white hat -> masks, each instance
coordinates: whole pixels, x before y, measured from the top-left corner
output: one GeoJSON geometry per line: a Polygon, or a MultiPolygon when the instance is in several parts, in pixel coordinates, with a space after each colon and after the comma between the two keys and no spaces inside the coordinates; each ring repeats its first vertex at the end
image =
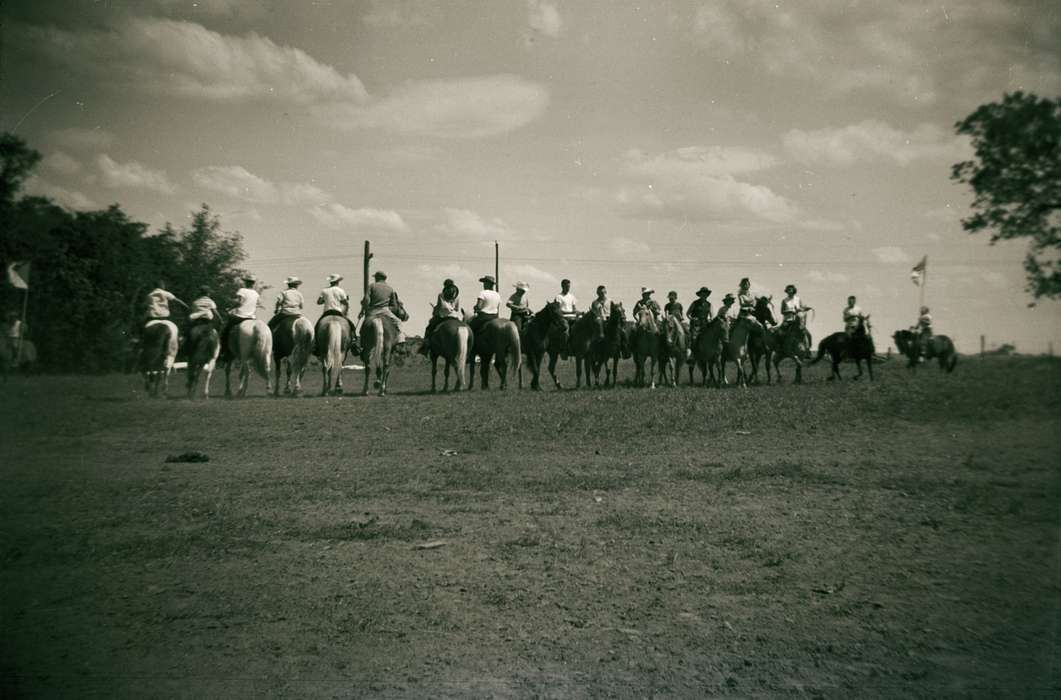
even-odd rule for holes
{"type": "Polygon", "coordinates": [[[513,286],[517,289],[525,291],[529,291],[529,286],[526,282],[519,281],[513,286]]]}
{"type": "Polygon", "coordinates": [[[335,273],[328,275],[327,279],[328,283],[333,284],[343,280],[343,276],[335,273]]]}
{"type": "Polygon", "coordinates": [[[296,286],[302,283],[301,279],[296,276],[290,276],[285,279],[285,284],[289,286],[296,286]]]}
{"type": "Polygon", "coordinates": [[[654,288],[642,286],[641,291],[642,295],[646,294],[650,294],[655,292],[654,288]]]}
{"type": "Polygon", "coordinates": [[[245,282],[254,283],[256,282],[256,278],[250,273],[245,273],[247,274],[242,275],[241,279],[245,282]]]}

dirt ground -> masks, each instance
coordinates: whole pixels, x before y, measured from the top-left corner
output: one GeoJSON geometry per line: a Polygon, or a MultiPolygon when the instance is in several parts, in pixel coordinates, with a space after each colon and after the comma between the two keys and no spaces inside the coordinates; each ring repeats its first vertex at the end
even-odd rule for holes
{"type": "Polygon", "coordinates": [[[665,697],[805,695],[831,697],[1058,697],[1061,693],[1061,362],[1043,359],[962,360],[953,376],[886,365],[875,382],[826,383],[823,366],[807,371],[807,384],[735,389],[633,389],[428,395],[429,371],[422,364],[396,370],[389,397],[267,399],[258,380],[246,401],[148,400],[133,376],[15,378],[0,387],[3,694],[19,697],[665,697]],[[206,453],[209,462],[168,464],[165,458],[190,451],[206,453]]]}

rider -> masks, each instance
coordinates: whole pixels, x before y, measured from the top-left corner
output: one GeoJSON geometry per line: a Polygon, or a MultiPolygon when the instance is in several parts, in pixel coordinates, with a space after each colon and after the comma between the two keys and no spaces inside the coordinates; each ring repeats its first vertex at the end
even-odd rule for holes
{"type": "Polygon", "coordinates": [[[389,319],[396,325],[398,333],[396,340],[397,343],[403,342],[404,338],[401,325],[402,321],[407,320],[408,316],[395,291],[387,282],[387,274],[382,271],[376,271],[373,276],[374,282],[369,285],[364,297],[361,302],[361,310],[357,318],[364,317],[367,322],[379,316],[389,319]]]}
{"type": "Polygon", "coordinates": [[[336,273],[328,274],[327,280],[329,286],[321,291],[316,302],[324,307],[315,327],[315,335],[320,333],[320,322],[324,317],[335,315],[343,317],[348,322],[351,342],[351,352],[356,355],[360,353],[355,323],[349,319],[349,296],[338,284],[344,277],[336,273]]]}
{"type": "Polygon", "coordinates": [[[688,315],[690,323],[690,338],[694,340],[700,329],[708,324],[712,317],[712,313],[711,304],[708,298],[713,291],[703,285],[696,293],[697,299],[691,303],[688,311],[688,315]]]}
{"type": "Polygon", "coordinates": [[[736,299],[738,303],[738,318],[744,317],[745,318],[754,319],[753,313],[755,308],[756,300],[754,295],[751,291],[751,284],[749,278],[745,277],[740,280],[738,293],[736,299]]]}
{"type": "Polygon", "coordinates": [[[594,317],[602,322],[607,322],[611,314],[613,303],[610,299],[605,285],[599,285],[596,289],[597,296],[591,304],[590,310],[594,317]]]}
{"type": "Polygon", "coordinates": [[[424,340],[418,352],[426,357],[429,353],[429,341],[433,331],[443,320],[450,319],[463,320],[463,314],[459,298],[459,289],[453,280],[448,278],[444,280],[442,291],[438,295],[433,310],[424,334],[424,340]]]}
{"type": "Polygon", "coordinates": [[[303,311],[304,303],[304,297],[298,289],[302,282],[298,277],[292,276],[285,279],[286,289],[278,295],[275,304],[274,315],[268,323],[270,330],[274,332],[281,321],[286,317],[300,317],[303,311]]]}
{"type": "Polygon", "coordinates": [[[232,359],[227,340],[231,330],[245,320],[255,320],[260,295],[254,288],[256,281],[253,275],[247,274],[242,279],[244,287],[237,290],[234,299],[234,306],[228,310],[228,318],[220,339],[220,360],[225,363],[232,359]]]}
{"type": "Polygon", "coordinates": [[[847,305],[843,310],[843,319],[845,332],[848,337],[852,337],[857,329],[860,321],[866,317],[860,307],[856,303],[856,297],[852,295],[847,298],[847,305]]]}
{"type": "Polygon", "coordinates": [[[474,332],[478,333],[484,324],[499,317],[501,302],[501,297],[495,289],[496,281],[492,275],[485,275],[478,280],[484,285],[477,298],[474,310],[474,315],[469,324],[474,332]]]}
{"type": "Polygon", "coordinates": [[[0,334],[0,342],[4,343],[8,346],[9,355],[14,363],[20,352],[20,346],[23,339],[24,331],[24,327],[17,311],[12,310],[5,313],[2,336],[0,334]]]}
{"type": "Polygon", "coordinates": [[[668,301],[664,307],[664,313],[668,316],[674,316],[680,320],[685,320],[683,305],[677,300],[678,296],[677,292],[672,290],[673,291],[668,292],[668,301]]]}
{"type": "Polygon", "coordinates": [[[917,322],[918,342],[918,354],[919,362],[923,362],[928,353],[930,341],[933,335],[932,322],[932,317],[927,306],[920,307],[920,314],[917,322]]]}
{"type": "Polygon", "coordinates": [[[806,321],[805,312],[812,310],[810,306],[804,306],[800,297],[796,296],[797,290],[794,285],[790,284],[785,287],[786,297],[782,300],[781,305],[782,322],[779,330],[783,333],[787,332],[795,323],[801,331],[805,342],[805,346],[809,348],[811,344],[811,339],[806,327],[806,321]]]}
{"type": "Polygon", "coordinates": [[[658,322],[660,319],[661,311],[657,302],[650,297],[655,291],[652,287],[643,286],[641,289],[641,299],[637,301],[633,309],[632,313],[635,318],[642,309],[647,309],[653,314],[654,320],[658,322]]]}
{"type": "Polygon", "coordinates": [[[522,331],[524,323],[533,315],[526,294],[529,290],[529,285],[519,280],[514,286],[515,290],[506,303],[506,307],[510,310],[510,319],[516,324],[518,329],[522,331]]]}
{"type": "Polygon", "coordinates": [[[193,300],[190,313],[188,314],[185,335],[187,336],[192,327],[199,324],[208,324],[220,331],[220,311],[210,296],[210,288],[204,285],[199,288],[199,297],[193,300]]]}
{"type": "MultiPolygon", "coordinates": [[[[567,330],[570,331],[571,324],[578,318],[577,305],[577,299],[571,291],[571,281],[565,278],[561,280],[561,292],[553,298],[553,302],[558,304],[561,316],[567,325],[567,330]]],[[[565,346],[561,352],[561,358],[567,360],[567,347],[565,346]]],[[[570,338],[569,331],[566,337],[570,338]]]]}
{"type": "Polygon", "coordinates": [[[147,294],[147,308],[145,324],[153,320],[169,319],[170,315],[169,302],[176,302],[187,310],[188,306],[182,301],[170,292],[166,290],[164,281],[159,280],[155,289],[147,294]]]}
{"type": "Polygon", "coordinates": [[[732,293],[727,293],[724,297],[721,305],[714,319],[721,321],[725,338],[728,339],[729,335],[729,329],[732,322],[731,314],[731,310],[737,300],[732,293]]]}

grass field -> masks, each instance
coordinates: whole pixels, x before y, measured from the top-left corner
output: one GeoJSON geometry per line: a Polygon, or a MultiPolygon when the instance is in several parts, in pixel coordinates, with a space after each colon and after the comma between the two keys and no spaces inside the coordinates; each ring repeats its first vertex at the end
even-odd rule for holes
{"type": "MultiPolygon", "coordinates": [[[[84,697],[586,697],[823,695],[829,697],[1057,697],[1060,693],[1061,362],[1044,359],[962,360],[953,376],[932,369],[911,376],[894,361],[880,369],[877,382],[827,383],[825,366],[807,370],[807,384],[749,388],[424,394],[430,380],[425,365],[398,369],[387,397],[266,399],[259,379],[245,401],[147,400],[132,376],[15,378],[1,387],[3,688],[9,695],[84,697]],[[190,451],[209,454],[208,463],[166,463],[166,457],[190,451]]],[[[360,373],[349,372],[347,388],[360,387],[360,373]]]]}

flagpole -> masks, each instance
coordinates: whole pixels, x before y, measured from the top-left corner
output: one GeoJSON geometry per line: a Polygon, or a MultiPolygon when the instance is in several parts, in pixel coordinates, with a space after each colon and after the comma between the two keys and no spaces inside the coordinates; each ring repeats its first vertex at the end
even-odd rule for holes
{"type": "Polygon", "coordinates": [[[925,304],[925,288],[927,284],[927,266],[922,271],[921,284],[919,285],[920,291],[920,304],[918,312],[920,313],[920,308],[923,308],[925,304]]]}
{"type": "Polygon", "coordinates": [[[24,291],[24,296],[22,312],[19,331],[18,343],[16,353],[15,365],[16,369],[21,366],[22,351],[25,332],[25,324],[28,306],[28,299],[29,291],[28,284],[24,291]]]}

